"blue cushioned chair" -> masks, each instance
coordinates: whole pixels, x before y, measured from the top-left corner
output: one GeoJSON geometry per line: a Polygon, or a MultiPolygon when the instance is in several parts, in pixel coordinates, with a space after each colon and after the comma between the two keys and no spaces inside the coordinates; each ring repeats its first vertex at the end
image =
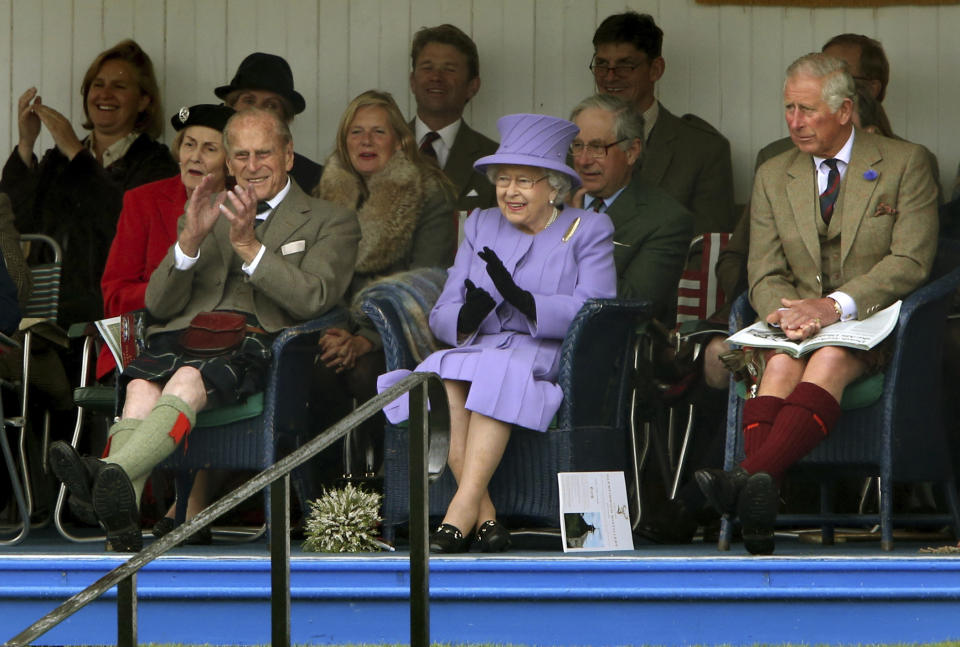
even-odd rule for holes
{"type": "MultiPolygon", "coordinates": [[[[572,323],[562,344],[558,381],[564,392],[564,399],[554,424],[547,433],[514,427],[503,458],[491,481],[489,490],[499,518],[506,519],[511,526],[530,525],[559,528],[558,472],[623,470],[627,469],[628,443],[628,424],[633,365],[633,350],[638,324],[650,319],[650,303],[602,299],[593,299],[586,302],[572,323]]],[[[384,537],[392,541],[396,526],[407,521],[409,500],[407,459],[408,437],[406,427],[387,424],[384,456],[384,537]]],[[[366,299],[361,306],[382,336],[388,370],[414,367],[416,363],[404,340],[396,311],[389,303],[378,299],[366,299]]],[[[442,517],[456,489],[456,484],[451,472],[446,470],[429,489],[429,513],[434,520],[442,517]]]]}
{"type": "MultiPolygon", "coordinates": [[[[304,379],[312,370],[318,341],[324,330],[344,320],[342,311],[334,310],[320,318],[283,330],[275,339],[272,346],[272,361],[265,392],[249,397],[244,403],[199,412],[195,427],[169,457],[157,467],[174,470],[177,502],[176,517],[179,524],[185,519],[187,502],[196,470],[204,469],[249,470],[261,471],[274,463],[278,454],[291,451],[315,434],[309,402],[309,381],[304,379]]],[[[58,504],[58,528],[65,537],[74,541],[98,540],[103,537],[76,537],[62,526],[59,517],[63,506],[62,499],[58,504]]],[[[75,394],[75,399],[98,397],[97,393],[75,394]]],[[[80,421],[79,417],[72,444],[78,445],[80,421]]],[[[269,499],[265,498],[265,515],[269,510],[269,499]]],[[[254,538],[261,533],[246,538],[254,538]]]]}
{"type": "MultiPolygon", "coordinates": [[[[863,523],[880,524],[882,550],[893,550],[893,482],[934,482],[943,488],[949,515],[899,516],[896,521],[951,524],[956,535],[960,538],[960,507],[948,440],[942,414],[941,366],[943,334],[952,297],[960,284],[960,241],[941,241],[934,270],[930,281],[904,299],[894,335],[894,352],[885,372],[882,394],[873,404],[844,411],[835,430],[794,467],[792,473],[801,471],[821,481],[821,510],[819,515],[797,517],[781,514],[777,524],[794,525],[812,520],[822,524],[823,543],[832,543],[834,525],[858,520],[863,523]],[[835,515],[831,508],[831,481],[849,476],[876,476],[880,478],[880,515],[835,515]]],[[[743,457],[741,413],[742,401],[731,387],[726,438],[725,467],[729,469],[738,464],[743,457]]],[[[756,316],[744,294],[737,299],[730,316],[730,331],[736,331],[753,322],[756,316]]],[[[718,548],[729,549],[731,525],[725,518],[718,548]]]]}

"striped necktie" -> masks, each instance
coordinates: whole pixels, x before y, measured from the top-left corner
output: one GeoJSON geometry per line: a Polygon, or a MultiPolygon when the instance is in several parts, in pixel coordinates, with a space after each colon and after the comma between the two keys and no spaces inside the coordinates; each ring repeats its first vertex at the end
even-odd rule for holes
{"type": "Polygon", "coordinates": [[[433,142],[440,138],[440,135],[434,131],[429,131],[424,137],[419,148],[420,152],[429,159],[438,164],[438,158],[437,153],[433,146],[433,142]]]}
{"type": "Polygon", "coordinates": [[[840,174],[838,168],[838,159],[833,158],[823,161],[830,169],[828,176],[826,190],[819,196],[821,215],[824,222],[829,225],[834,209],[840,186],[840,174]]]}

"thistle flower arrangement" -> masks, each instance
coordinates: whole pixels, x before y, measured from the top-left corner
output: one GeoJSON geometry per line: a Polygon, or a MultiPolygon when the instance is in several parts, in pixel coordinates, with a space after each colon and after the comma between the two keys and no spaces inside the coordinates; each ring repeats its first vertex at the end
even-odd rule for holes
{"type": "Polygon", "coordinates": [[[303,545],[304,551],[317,552],[360,552],[381,550],[375,538],[375,528],[380,521],[379,512],[382,496],[377,493],[365,491],[348,483],[344,488],[325,490],[320,498],[310,502],[310,510],[305,528],[306,539],[303,545]]]}

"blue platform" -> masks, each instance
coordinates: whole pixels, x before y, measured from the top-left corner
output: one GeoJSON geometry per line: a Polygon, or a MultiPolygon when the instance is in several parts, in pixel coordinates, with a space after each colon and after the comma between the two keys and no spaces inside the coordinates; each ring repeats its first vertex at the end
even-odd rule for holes
{"type": "MultiPolygon", "coordinates": [[[[738,545],[729,553],[718,553],[713,545],[652,546],[625,553],[564,554],[558,551],[524,550],[493,556],[474,554],[431,559],[431,638],[433,642],[550,645],[660,645],[781,643],[785,641],[826,644],[926,642],[960,639],[960,556],[921,554],[918,548],[947,542],[900,541],[894,553],[882,554],[876,542],[852,543],[826,547],[779,539],[776,557],[750,558],[738,545]]],[[[145,568],[138,578],[140,642],[267,644],[269,640],[269,562],[264,542],[253,544],[181,548],[145,568]]],[[[408,559],[402,552],[355,556],[305,554],[295,549],[291,567],[293,642],[302,644],[403,643],[409,642],[408,559]]],[[[7,639],[121,562],[120,556],[102,553],[97,545],[75,545],[41,533],[23,546],[0,549],[0,638],[7,639]]],[[[112,596],[91,605],[45,635],[37,644],[114,644],[116,639],[116,614],[112,596]]]]}

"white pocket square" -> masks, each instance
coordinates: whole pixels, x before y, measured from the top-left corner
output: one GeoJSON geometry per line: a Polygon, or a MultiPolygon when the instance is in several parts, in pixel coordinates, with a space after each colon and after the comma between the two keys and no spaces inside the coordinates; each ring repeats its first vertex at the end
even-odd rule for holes
{"type": "Polygon", "coordinates": [[[615,240],[614,239],[613,244],[616,246],[630,247],[631,245],[627,243],[623,243],[615,240]]]}
{"type": "Polygon", "coordinates": [[[478,195],[478,191],[477,193],[476,189],[471,189],[466,195],[466,197],[477,197],[478,195]]]}
{"type": "Polygon", "coordinates": [[[281,253],[283,256],[305,251],[305,240],[297,240],[299,241],[294,241],[281,246],[281,253]]]}

